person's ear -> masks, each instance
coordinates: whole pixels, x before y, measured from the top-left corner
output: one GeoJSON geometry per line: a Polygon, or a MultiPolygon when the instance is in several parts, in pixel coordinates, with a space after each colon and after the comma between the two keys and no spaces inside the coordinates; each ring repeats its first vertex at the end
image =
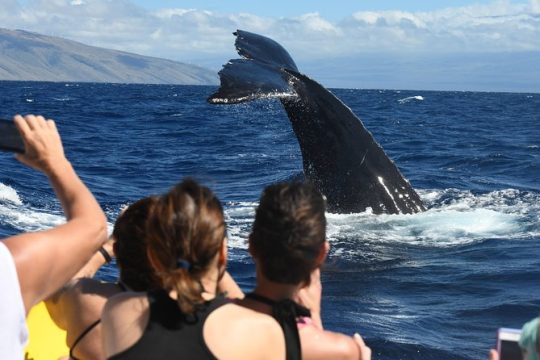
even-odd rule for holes
{"type": "Polygon", "coordinates": [[[218,263],[220,267],[224,267],[226,265],[228,253],[227,240],[228,240],[227,237],[225,237],[222,243],[219,253],[218,263]]]}
{"type": "Polygon", "coordinates": [[[323,264],[326,258],[330,248],[330,245],[328,241],[324,241],[324,242],[321,246],[319,253],[317,257],[317,263],[319,266],[323,264]]]}
{"type": "Polygon", "coordinates": [[[153,251],[150,251],[148,248],[146,251],[147,258],[150,265],[153,270],[154,268],[154,271],[160,271],[156,269],[161,269],[162,267],[160,263],[156,258],[153,251]]]}

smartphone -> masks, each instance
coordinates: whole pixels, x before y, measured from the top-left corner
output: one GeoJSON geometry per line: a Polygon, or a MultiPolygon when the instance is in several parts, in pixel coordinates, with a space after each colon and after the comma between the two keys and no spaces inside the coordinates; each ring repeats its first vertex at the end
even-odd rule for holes
{"type": "Polygon", "coordinates": [[[522,350],[521,349],[518,342],[520,337],[521,330],[517,329],[505,328],[498,329],[497,342],[497,350],[499,354],[499,360],[523,360],[522,350]]]}
{"type": "Polygon", "coordinates": [[[14,122],[8,120],[0,119],[0,150],[13,152],[24,153],[25,149],[24,143],[16,126],[14,122]]]}

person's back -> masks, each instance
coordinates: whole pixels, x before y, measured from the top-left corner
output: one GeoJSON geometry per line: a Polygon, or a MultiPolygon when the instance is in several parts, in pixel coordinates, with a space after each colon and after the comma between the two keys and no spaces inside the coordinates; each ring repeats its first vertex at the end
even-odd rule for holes
{"type": "MultiPolygon", "coordinates": [[[[47,308],[51,317],[58,327],[66,331],[66,344],[69,349],[69,358],[73,360],[103,359],[101,336],[101,326],[99,322],[103,308],[108,298],[122,291],[118,284],[102,282],[92,278],[81,278],[72,283],[62,296],[60,301],[56,296],[46,302],[47,308]]],[[[47,334],[39,334],[43,337],[47,334]]]]}
{"type": "Polygon", "coordinates": [[[322,195],[311,185],[304,183],[284,183],[269,186],[264,191],[258,207],[249,240],[249,250],[256,264],[257,282],[254,291],[238,302],[243,306],[267,314],[272,314],[282,326],[286,335],[287,359],[370,359],[372,353],[357,333],[354,337],[323,330],[320,313],[321,289],[319,271],[328,251],[328,244],[325,237],[326,233],[325,204],[322,195]]]}
{"type": "Polygon", "coordinates": [[[49,179],[63,208],[67,219],[66,223],[49,230],[12,236],[0,241],[0,286],[2,290],[2,303],[0,307],[0,358],[5,359],[22,358],[27,336],[25,317],[32,307],[55,292],[79,270],[106,239],[106,221],[105,216],[96,200],[79,178],[66,158],[55,123],[40,116],[27,115],[26,117],[16,116],[14,119],[25,145],[25,153],[17,155],[17,159],[27,165],[43,172],[49,179]]]}
{"type": "Polygon", "coordinates": [[[175,358],[206,359],[284,359],[284,342],[281,330],[275,321],[271,318],[228,302],[223,298],[218,297],[204,303],[202,307],[193,313],[185,314],[179,308],[176,301],[166,291],[134,294],[128,293],[117,295],[108,302],[104,311],[104,337],[106,353],[109,359],[171,359],[175,358]],[[264,353],[260,349],[268,349],[264,353]]]}
{"type": "Polygon", "coordinates": [[[69,283],[53,296],[46,300],[47,308],[51,316],[58,326],[67,332],[66,342],[70,350],[70,358],[79,360],[104,358],[101,336],[101,330],[100,317],[106,302],[112,296],[129,289],[137,291],[150,290],[159,286],[146,257],[146,247],[144,241],[144,224],[147,218],[148,210],[155,200],[155,197],[146,197],[135,202],[119,215],[115,223],[111,239],[69,283]],[[112,252],[114,252],[119,270],[119,283],[108,283],[92,278],[96,271],[109,259],[112,252]]]}
{"type": "Polygon", "coordinates": [[[247,309],[227,301],[217,294],[217,285],[225,270],[227,252],[226,229],[221,205],[209,189],[200,186],[192,180],[186,180],[166,194],[153,206],[146,223],[146,236],[147,256],[161,285],[162,290],[143,293],[125,293],[114,296],[107,302],[102,315],[102,331],[105,357],[113,359],[139,359],[143,358],[168,359],[182,354],[192,359],[285,359],[285,347],[283,334],[279,326],[272,317],[247,309]]]}

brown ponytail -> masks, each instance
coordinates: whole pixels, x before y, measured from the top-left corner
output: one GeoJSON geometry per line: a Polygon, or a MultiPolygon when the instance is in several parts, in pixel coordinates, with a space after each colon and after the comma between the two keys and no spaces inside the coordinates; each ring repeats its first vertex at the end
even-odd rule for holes
{"type": "Polygon", "coordinates": [[[213,193],[206,187],[200,185],[193,180],[187,179],[162,196],[152,208],[146,224],[148,252],[148,259],[153,266],[156,276],[160,279],[162,288],[176,291],[179,306],[184,313],[192,313],[197,305],[203,302],[202,293],[206,290],[202,288],[201,279],[213,266],[217,266],[216,257],[220,250],[225,236],[225,226],[222,206],[213,193]]]}

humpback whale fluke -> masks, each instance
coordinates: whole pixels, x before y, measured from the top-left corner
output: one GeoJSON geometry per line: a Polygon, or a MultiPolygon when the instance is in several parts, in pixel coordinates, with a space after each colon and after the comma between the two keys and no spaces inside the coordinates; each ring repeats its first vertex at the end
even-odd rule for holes
{"type": "Polygon", "coordinates": [[[342,213],[362,212],[371,207],[372,213],[409,214],[424,211],[425,208],[419,196],[362,123],[347,106],[329,91],[315,81],[300,73],[287,51],[275,41],[266,37],[245,31],[237,30],[235,46],[238,52],[243,58],[230,60],[219,73],[221,85],[217,91],[207,99],[211,103],[239,103],[260,98],[275,97],[279,98],[287,113],[301,148],[305,176],[326,196],[328,211],[342,213]]]}

